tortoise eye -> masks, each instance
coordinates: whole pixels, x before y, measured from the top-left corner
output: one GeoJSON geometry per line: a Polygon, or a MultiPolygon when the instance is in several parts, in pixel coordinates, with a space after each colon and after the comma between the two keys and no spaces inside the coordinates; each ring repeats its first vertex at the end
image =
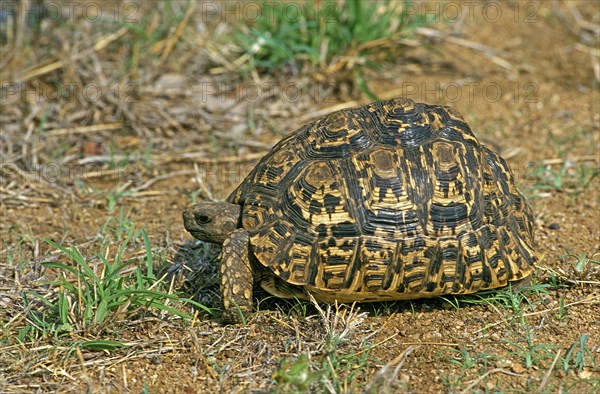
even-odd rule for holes
{"type": "Polygon", "coordinates": [[[198,225],[199,223],[200,225],[209,223],[211,220],[211,218],[209,216],[205,215],[197,215],[196,214],[195,219],[198,225]]]}

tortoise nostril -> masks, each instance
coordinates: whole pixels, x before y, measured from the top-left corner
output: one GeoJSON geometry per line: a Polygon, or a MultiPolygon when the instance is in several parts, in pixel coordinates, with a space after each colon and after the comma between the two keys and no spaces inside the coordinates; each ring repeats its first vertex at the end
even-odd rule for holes
{"type": "Polygon", "coordinates": [[[197,215],[195,215],[195,221],[200,225],[209,223],[211,220],[210,216],[199,214],[197,215]]]}

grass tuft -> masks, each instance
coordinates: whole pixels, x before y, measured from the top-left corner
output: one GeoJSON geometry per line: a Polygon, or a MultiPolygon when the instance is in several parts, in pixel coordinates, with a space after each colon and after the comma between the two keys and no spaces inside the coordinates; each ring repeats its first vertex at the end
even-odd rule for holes
{"type": "MultiPolygon", "coordinates": [[[[30,325],[21,331],[22,341],[26,335],[34,338],[51,335],[58,337],[70,333],[99,333],[111,325],[155,310],[168,313],[188,319],[193,316],[174,307],[173,303],[189,303],[210,313],[210,309],[194,301],[166,292],[165,285],[155,276],[154,260],[149,239],[144,229],[138,230],[126,222],[125,227],[119,226],[118,235],[122,240],[114,256],[109,259],[109,247],[103,248],[105,252],[97,254],[95,259],[86,259],[75,246],[66,247],[46,238],[45,242],[66,255],[73,265],[54,261],[42,262],[43,267],[56,269],[61,274],[58,278],[47,283],[53,291],[43,294],[37,291],[29,290],[22,293],[23,300],[27,311],[27,318],[30,325]],[[141,259],[124,257],[128,246],[141,238],[144,245],[144,253],[141,259]]],[[[87,346],[107,349],[116,346],[105,341],[87,343],[87,346]]]]}
{"type": "Polygon", "coordinates": [[[567,160],[558,169],[554,169],[551,165],[545,166],[541,166],[532,172],[532,176],[536,179],[536,183],[524,192],[533,195],[530,197],[535,197],[535,192],[565,192],[572,196],[577,196],[586,190],[594,179],[600,174],[600,169],[591,166],[585,163],[580,163],[577,165],[567,160]]]}
{"type": "Polygon", "coordinates": [[[282,392],[305,392],[310,389],[312,385],[318,382],[321,377],[326,373],[322,370],[318,370],[318,364],[314,362],[310,362],[307,354],[302,354],[297,357],[289,359],[282,359],[277,369],[273,375],[273,379],[275,379],[278,389],[282,392]]]}
{"type": "Polygon", "coordinates": [[[591,365],[595,365],[595,359],[593,355],[591,350],[586,346],[589,334],[582,334],[578,339],[570,348],[565,356],[563,364],[563,370],[567,373],[572,364],[578,372],[583,371],[586,366],[591,365]]]}
{"type": "Polygon", "coordinates": [[[405,1],[385,1],[365,2],[357,0],[315,2],[310,0],[304,3],[285,4],[270,2],[260,2],[261,14],[256,19],[241,25],[233,36],[233,42],[239,49],[236,60],[232,61],[244,77],[248,77],[252,72],[281,71],[294,75],[301,73],[315,73],[318,82],[350,83],[359,87],[364,93],[374,98],[365,81],[364,72],[367,68],[376,69],[382,61],[394,59],[399,56],[398,40],[409,35],[416,28],[425,24],[427,19],[419,15],[408,15],[405,1]]]}
{"type": "Polygon", "coordinates": [[[574,277],[580,281],[585,281],[597,276],[598,270],[600,267],[600,260],[594,258],[595,256],[600,255],[600,251],[596,251],[595,253],[589,254],[585,252],[580,254],[575,254],[568,251],[561,257],[566,266],[570,268],[570,277],[574,277]]]}

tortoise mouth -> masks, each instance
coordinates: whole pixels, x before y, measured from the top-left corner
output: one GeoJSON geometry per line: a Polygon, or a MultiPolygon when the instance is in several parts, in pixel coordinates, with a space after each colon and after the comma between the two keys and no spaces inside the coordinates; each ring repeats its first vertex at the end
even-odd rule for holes
{"type": "Polygon", "coordinates": [[[195,217],[193,211],[192,207],[185,209],[182,214],[185,229],[193,235],[195,236],[198,231],[199,226],[196,222],[195,217]]]}
{"type": "Polygon", "coordinates": [[[206,235],[202,232],[196,230],[192,230],[188,229],[186,230],[195,238],[200,240],[204,240],[205,236],[206,235]]]}

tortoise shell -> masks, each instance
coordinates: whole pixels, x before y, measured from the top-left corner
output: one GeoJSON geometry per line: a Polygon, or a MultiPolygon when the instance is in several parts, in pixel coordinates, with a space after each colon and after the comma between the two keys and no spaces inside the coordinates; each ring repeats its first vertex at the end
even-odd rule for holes
{"type": "Polygon", "coordinates": [[[533,215],[530,207],[516,188],[513,175],[505,160],[479,142],[460,114],[448,107],[416,103],[408,99],[398,98],[331,113],[299,129],[278,143],[259,163],[226,201],[242,206],[242,225],[250,234],[250,249],[256,260],[285,282],[304,287],[320,300],[359,301],[407,299],[474,292],[503,286],[530,275],[537,259],[533,249],[533,215]]]}

